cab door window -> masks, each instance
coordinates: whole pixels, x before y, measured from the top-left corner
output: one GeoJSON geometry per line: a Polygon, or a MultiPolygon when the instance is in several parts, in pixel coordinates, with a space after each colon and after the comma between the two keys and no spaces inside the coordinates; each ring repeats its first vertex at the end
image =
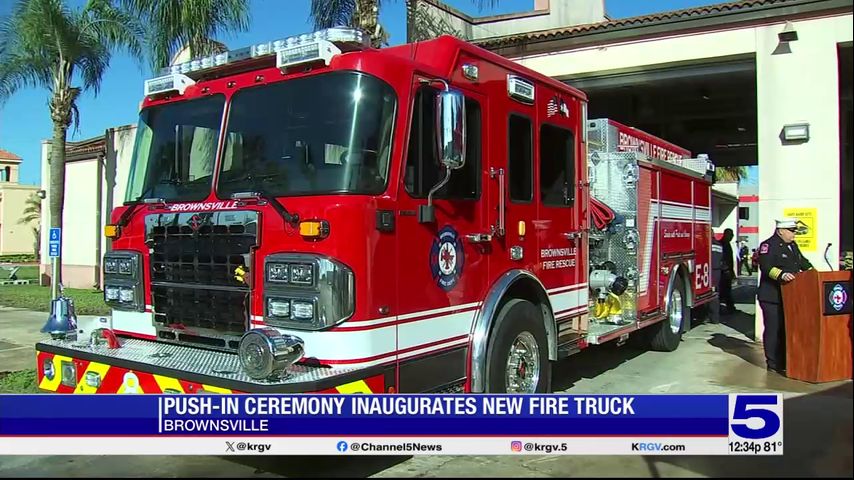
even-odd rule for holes
{"type": "MultiPolygon", "coordinates": [[[[441,165],[437,154],[436,129],[435,123],[436,115],[435,99],[438,92],[435,88],[424,86],[418,90],[414,103],[404,181],[407,192],[414,198],[426,198],[430,189],[444,177],[444,169],[441,165]]],[[[471,200],[479,198],[480,192],[481,134],[481,105],[475,100],[466,97],[465,103],[466,115],[466,161],[463,168],[453,171],[447,184],[433,196],[438,199],[471,200]]]]}
{"type": "Polygon", "coordinates": [[[574,136],[572,131],[567,129],[548,124],[542,124],[540,132],[540,180],[541,200],[544,205],[557,206],[570,206],[574,203],[575,191],[574,185],[575,179],[574,136]]]}
{"type": "Polygon", "coordinates": [[[508,167],[509,191],[511,201],[522,203],[530,202],[533,198],[533,150],[532,127],[530,119],[516,114],[510,114],[508,129],[508,167]]]}

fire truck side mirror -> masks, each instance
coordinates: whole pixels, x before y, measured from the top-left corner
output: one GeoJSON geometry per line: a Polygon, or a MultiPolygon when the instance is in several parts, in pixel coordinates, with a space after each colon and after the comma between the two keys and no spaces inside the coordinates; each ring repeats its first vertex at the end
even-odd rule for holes
{"type": "Polygon", "coordinates": [[[435,213],[432,201],[436,192],[446,185],[450,178],[452,170],[461,169],[465,164],[465,144],[466,134],[465,111],[465,98],[461,92],[449,88],[446,83],[446,88],[436,96],[436,138],[439,155],[439,161],[444,168],[444,177],[428,191],[427,204],[419,206],[418,219],[420,223],[433,223],[435,219],[435,213]]]}
{"type": "Polygon", "coordinates": [[[441,164],[450,171],[462,168],[465,164],[465,145],[466,135],[465,112],[465,98],[461,92],[449,88],[439,92],[436,98],[437,125],[436,126],[438,149],[441,164]]]}

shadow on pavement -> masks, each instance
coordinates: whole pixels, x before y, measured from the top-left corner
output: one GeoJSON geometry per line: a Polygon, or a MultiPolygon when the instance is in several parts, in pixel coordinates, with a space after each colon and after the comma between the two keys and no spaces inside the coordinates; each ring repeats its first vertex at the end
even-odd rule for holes
{"type": "Polygon", "coordinates": [[[580,380],[594,378],[618,367],[636,357],[643,354],[647,350],[639,349],[629,344],[617,347],[615,341],[590,348],[555,363],[552,370],[553,382],[553,391],[558,392],[566,390],[572,387],[580,380]]]}
{"type": "Polygon", "coordinates": [[[256,475],[265,473],[290,477],[325,478],[367,478],[412,458],[412,456],[357,456],[337,457],[304,455],[306,456],[250,456],[240,457],[228,456],[219,458],[255,469],[256,475]]]}
{"type": "Polygon", "coordinates": [[[729,354],[734,355],[753,365],[765,369],[766,363],[762,349],[757,347],[753,342],[744,340],[721,333],[714,333],[708,341],[709,344],[716,347],[729,354]]]}
{"type": "Polygon", "coordinates": [[[658,469],[657,464],[671,464],[706,477],[803,477],[834,476],[851,478],[854,467],[852,463],[852,421],[852,382],[847,382],[825,390],[791,398],[784,400],[783,439],[783,455],[758,455],[732,456],[724,458],[713,456],[655,456],[646,458],[653,476],[658,469]]]}
{"type": "Polygon", "coordinates": [[[743,285],[733,289],[732,294],[736,309],[735,313],[722,313],[720,316],[720,322],[738,331],[751,340],[756,341],[755,320],[754,312],[756,303],[755,303],[757,288],[755,285],[743,285]]]}

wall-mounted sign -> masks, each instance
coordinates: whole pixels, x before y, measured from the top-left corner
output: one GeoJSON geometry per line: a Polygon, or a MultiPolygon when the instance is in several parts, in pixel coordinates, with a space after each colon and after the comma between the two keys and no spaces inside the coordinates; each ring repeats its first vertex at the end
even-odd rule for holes
{"type": "Polygon", "coordinates": [[[817,208],[788,208],[784,210],[784,217],[791,218],[798,221],[799,229],[796,235],[795,240],[801,251],[808,251],[815,252],[817,249],[817,208]]]}

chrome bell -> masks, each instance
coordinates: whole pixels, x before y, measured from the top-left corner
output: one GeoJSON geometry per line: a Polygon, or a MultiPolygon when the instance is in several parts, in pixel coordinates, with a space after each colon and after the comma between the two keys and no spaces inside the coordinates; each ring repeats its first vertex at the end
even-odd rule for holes
{"type": "Polygon", "coordinates": [[[42,333],[49,333],[54,340],[63,340],[67,339],[72,340],[76,339],[77,325],[77,318],[74,312],[74,307],[73,300],[62,294],[51,301],[51,311],[48,320],[41,330],[42,333]]]}

